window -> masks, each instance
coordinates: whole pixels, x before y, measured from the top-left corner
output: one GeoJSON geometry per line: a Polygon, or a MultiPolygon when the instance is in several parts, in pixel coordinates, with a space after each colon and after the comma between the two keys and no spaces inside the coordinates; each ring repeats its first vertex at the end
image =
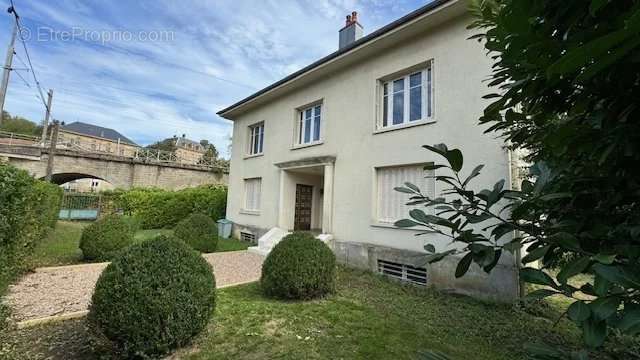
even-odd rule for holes
{"type": "Polygon", "coordinates": [[[297,144],[301,145],[308,144],[320,141],[320,137],[322,116],[322,105],[318,104],[301,110],[299,115],[299,119],[297,129],[298,132],[297,137],[297,144]]]}
{"type": "Polygon", "coordinates": [[[245,179],[245,193],[244,210],[253,211],[260,211],[261,189],[261,178],[252,178],[250,179],[245,179]]]}
{"type": "Polygon", "coordinates": [[[249,127],[249,147],[248,151],[249,155],[255,155],[264,153],[263,152],[264,134],[264,122],[259,123],[249,127]]]}
{"type": "Polygon", "coordinates": [[[426,120],[432,118],[433,110],[432,71],[431,64],[426,69],[414,72],[402,77],[382,83],[382,117],[379,127],[384,128],[410,123],[415,121],[426,120]]]}
{"type": "Polygon", "coordinates": [[[381,223],[393,223],[398,220],[409,216],[409,211],[416,206],[409,206],[405,205],[409,200],[407,195],[394,190],[395,187],[404,186],[404,182],[409,182],[417,186],[429,197],[433,197],[435,193],[435,180],[433,177],[433,171],[427,171],[423,169],[424,164],[418,165],[401,166],[376,168],[377,192],[377,216],[376,220],[381,223]]]}

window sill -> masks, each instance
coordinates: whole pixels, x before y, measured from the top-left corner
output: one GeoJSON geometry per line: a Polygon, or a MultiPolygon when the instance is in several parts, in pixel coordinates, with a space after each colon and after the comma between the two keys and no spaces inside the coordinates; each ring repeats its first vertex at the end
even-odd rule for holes
{"type": "Polygon", "coordinates": [[[258,154],[251,154],[245,155],[243,159],[248,159],[253,158],[260,157],[264,155],[264,153],[260,153],[258,154]]]}
{"type": "Polygon", "coordinates": [[[434,119],[427,119],[425,120],[414,121],[410,122],[381,128],[374,130],[373,134],[383,133],[391,131],[397,130],[419,126],[434,123],[437,121],[434,119]]]}
{"type": "Polygon", "coordinates": [[[312,143],[298,144],[294,145],[289,149],[291,150],[295,150],[309,147],[321,145],[325,142],[322,140],[318,140],[320,141],[310,142],[312,143]]]}
{"type": "Polygon", "coordinates": [[[245,210],[243,209],[239,211],[240,214],[249,215],[259,216],[260,215],[260,211],[258,210],[245,210]]]}
{"type": "Polygon", "coordinates": [[[386,228],[400,230],[406,230],[419,232],[430,233],[435,233],[435,231],[422,228],[406,228],[396,227],[393,223],[389,223],[373,221],[370,225],[372,227],[382,228],[386,228]]]}

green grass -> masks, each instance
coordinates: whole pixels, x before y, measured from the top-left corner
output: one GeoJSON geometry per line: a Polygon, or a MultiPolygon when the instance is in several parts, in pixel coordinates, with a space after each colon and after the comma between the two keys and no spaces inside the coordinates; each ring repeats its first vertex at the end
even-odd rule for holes
{"type": "MultiPolygon", "coordinates": [[[[90,223],[86,222],[73,222],[59,221],[54,229],[44,240],[37,244],[33,254],[28,261],[31,268],[51,266],[58,266],[83,263],[82,253],[79,247],[80,238],[82,233],[82,229],[90,223]]],[[[246,250],[249,244],[236,239],[219,239],[216,252],[246,250]]],[[[135,235],[135,242],[141,242],[146,241],[154,238],[160,235],[172,235],[173,229],[152,229],[150,230],[139,230],[135,235]]]]}
{"type": "Polygon", "coordinates": [[[234,238],[224,239],[220,238],[218,241],[216,252],[238,251],[242,250],[246,250],[251,244],[234,238]]]}
{"type": "Polygon", "coordinates": [[[82,262],[82,253],[79,247],[79,241],[82,233],[82,229],[90,223],[84,222],[73,222],[59,221],[54,229],[49,233],[47,237],[37,244],[32,255],[29,260],[31,267],[57,266],[62,265],[76,264],[82,262]]]}
{"type": "MultiPolygon", "coordinates": [[[[205,332],[189,347],[179,350],[175,357],[194,360],[211,359],[415,359],[420,351],[428,349],[444,352],[454,359],[494,360],[527,359],[522,345],[532,341],[544,341],[559,346],[572,348],[579,344],[579,333],[573,324],[563,319],[555,326],[556,317],[564,310],[551,305],[537,306],[534,316],[528,306],[486,303],[463,297],[442,294],[432,290],[399,285],[369,273],[341,268],[338,272],[338,292],[324,299],[306,302],[287,302],[264,298],[257,283],[219,290],[217,307],[213,320],[205,332]]],[[[95,359],[108,354],[105,348],[88,340],[85,320],[74,320],[61,323],[10,332],[3,340],[10,351],[1,354],[8,358],[44,358],[61,354],[68,359],[95,359]]],[[[592,355],[592,359],[637,359],[640,352],[640,342],[617,338],[609,341],[604,351],[592,355]]]]}
{"type": "Polygon", "coordinates": [[[173,230],[171,229],[152,229],[148,230],[141,230],[137,231],[134,238],[136,242],[141,242],[145,241],[150,240],[160,235],[162,235],[169,236],[173,234],[173,230]]]}

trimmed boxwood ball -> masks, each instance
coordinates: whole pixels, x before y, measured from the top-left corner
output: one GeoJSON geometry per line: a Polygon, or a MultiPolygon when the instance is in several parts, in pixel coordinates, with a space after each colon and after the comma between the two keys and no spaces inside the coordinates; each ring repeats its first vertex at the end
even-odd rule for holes
{"type": "Polygon", "coordinates": [[[174,232],[174,236],[188,244],[194,249],[204,253],[214,252],[216,250],[218,241],[217,232],[217,227],[214,221],[208,216],[203,214],[195,213],[180,221],[176,226],[174,232]]]}
{"type": "Polygon", "coordinates": [[[96,221],[83,229],[79,246],[83,253],[84,258],[87,260],[107,261],[112,259],[117,252],[133,244],[135,231],[130,220],[118,215],[108,215],[96,221]]]}
{"type": "Polygon", "coordinates": [[[265,295],[275,297],[287,299],[312,299],[333,292],[335,288],[336,266],[335,256],[326,244],[307,233],[294,233],[286,236],[274,247],[265,260],[262,270],[261,285],[265,295]]]}
{"type": "Polygon", "coordinates": [[[91,328],[102,339],[107,339],[123,357],[158,357],[185,345],[205,328],[214,311],[215,305],[215,278],[211,267],[202,256],[181,241],[163,236],[160,236],[152,240],[131,246],[117,256],[101,275],[96,285],[88,317],[91,328]]]}

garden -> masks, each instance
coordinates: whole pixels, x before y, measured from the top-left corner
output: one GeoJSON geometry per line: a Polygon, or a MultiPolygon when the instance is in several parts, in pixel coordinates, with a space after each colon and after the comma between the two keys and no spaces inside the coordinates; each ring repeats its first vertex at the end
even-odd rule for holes
{"type": "Polygon", "coordinates": [[[460,246],[440,253],[433,244],[425,244],[425,262],[435,263],[449,256],[460,255],[454,276],[463,277],[473,265],[490,274],[504,253],[524,253],[520,275],[527,296],[512,304],[491,303],[395,282],[376,274],[341,267],[327,245],[305,233],[291,233],[275,246],[261,265],[259,279],[253,283],[220,288],[222,273],[208,262],[203,254],[220,249],[213,220],[224,216],[224,210],[202,199],[227,197],[223,189],[187,192],[193,201],[152,189],[114,194],[114,201],[124,214],[108,215],[89,225],[61,224],[53,231],[60,195],[59,189],[5,165],[0,165],[0,231],[0,292],[27,270],[34,256],[39,264],[106,261],[92,293],[86,317],[18,329],[0,322],[0,356],[7,359],[40,358],[90,359],[133,358],[353,359],[484,359],[599,360],[640,359],[640,212],[639,119],[640,77],[638,70],[640,7],[636,2],[578,1],[474,1],[475,28],[488,51],[497,52],[491,84],[500,90],[485,97],[492,100],[479,120],[493,136],[502,136],[512,150],[526,150],[529,166],[519,189],[505,190],[505,179],[479,192],[468,186],[482,171],[482,164],[464,164],[463,152],[440,143],[423,146],[440,160],[425,167],[439,172],[436,180],[445,186],[446,197],[429,198],[413,183],[398,188],[411,204],[420,206],[395,223],[397,227],[418,228],[441,234],[460,246]],[[52,231],[62,232],[65,245],[54,240],[37,244],[52,231]],[[502,236],[516,233],[506,243],[502,236]]]}

